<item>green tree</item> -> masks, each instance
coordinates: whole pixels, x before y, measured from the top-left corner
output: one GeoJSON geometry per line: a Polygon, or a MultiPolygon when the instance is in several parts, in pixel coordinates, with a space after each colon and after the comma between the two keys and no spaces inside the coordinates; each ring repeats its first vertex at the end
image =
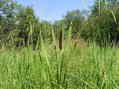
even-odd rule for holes
{"type": "Polygon", "coordinates": [[[76,36],[80,30],[82,26],[82,21],[83,23],[84,18],[83,14],[79,11],[81,10],[75,10],[68,12],[64,18],[64,22],[66,30],[67,28],[68,30],[71,25],[72,27],[73,36],[76,36]]]}
{"type": "Polygon", "coordinates": [[[100,0],[97,0],[93,7],[94,8],[98,8],[94,10],[93,8],[92,11],[92,12],[87,21],[85,21],[84,25],[83,23],[83,27],[81,31],[81,33],[80,31],[82,37],[87,40],[95,40],[97,43],[102,44],[106,41],[107,42],[118,42],[119,40],[119,33],[118,29],[119,19],[118,14],[119,16],[119,9],[118,11],[119,7],[118,7],[119,5],[117,1],[116,3],[116,0],[115,1],[115,3],[111,1],[109,2],[108,7],[105,5],[104,0],[101,1],[102,5],[100,14],[99,15],[99,11],[98,7],[100,6],[97,6],[97,2],[100,0]],[[114,7],[109,7],[112,6],[114,7]]]}
{"type": "Polygon", "coordinates": [[[26,8],[24,8],[19,12],[18,17],[18,23],[19,37],[20,38],[24,41],[25,45],[27,45],[31,43],[29,42],[33,43],[33,34],[36,34],[34,33],[35,31],[35,30],[39,29],[37,28],[38,20],[35,15],[33,9],[29,7],[26,8]]]}
{"type": "Polygon", "coordinates": [[[12,1],[14,0],[0,0],[0,40],[6,42],[4,41],[9,42],[11,38],[10,36],[12,32],[13,33],[16,29],[17,27],[16,22],[17,24],[17,14],[19,10],[20,5],[17,4],[19,3],[12,1]]]}
{"type": "Polygon", "coordinates": [[[93,16],[97,16],[103,14],[103,11],[106,9],[111,9],[115,7],[118,3],[118,0],[95,0],[94,4],[92,8],[92,12],[91,10],[93,16]]]}

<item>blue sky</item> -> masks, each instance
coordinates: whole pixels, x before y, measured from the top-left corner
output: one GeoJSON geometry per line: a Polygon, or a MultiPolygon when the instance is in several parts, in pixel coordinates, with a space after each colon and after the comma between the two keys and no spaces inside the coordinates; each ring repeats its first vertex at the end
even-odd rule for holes
{"type": "Polygon", "coordinates": [[[32,6],[35,11],[35,13],[40,19],[44,20],[53,21],[61,19],[66,13],[68,11],[69,11],[77,9],[83,10],[85,9],[89,9],[93,3],[94,0],[15,0],[17,1],[25,6],[32,6]]]}

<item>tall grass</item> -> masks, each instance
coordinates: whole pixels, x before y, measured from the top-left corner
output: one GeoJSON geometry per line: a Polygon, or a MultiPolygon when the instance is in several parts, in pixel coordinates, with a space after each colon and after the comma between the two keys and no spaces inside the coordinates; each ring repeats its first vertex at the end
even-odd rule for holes
{"type": "MultiPolygon", "coordinates": [[[[72,27],[69,28],[68,36],[64,38],[63,27],[60,31],[59,41],[56,40],[58,40],[54,31],[53,28],[48,28],[45,26],[48,30],[44,33],[47,37],[47,33],[51,35],[52,43],[50,44],[46,41],[42,35],[43,31],[40,31],[38,35],[38,40],[35,46],[35,50],[32,49],[30,42],[31,41],[33,40],[32,36],[35,25],[33,24],[27,29],[29,33],[28,34],[29,37],[28,42],[28,47],[26,47],[19,49],[12,48],[10,49],[5,49],[6,44],[2,42],[1,41],[0,59],[0,89],[119,89],[119,55],[118,57],[119,52],[119,48],[115,46],[111,47],[108,46],[104,47],[100,47],[98,46],[94,43],[88,43],[90,44],[84,47],[82,43],[76,43],[77,46],[71,43],[72,31],[72,27]],[[50,30],[48,29],[51,29],[51,33],[50,30]]],[[[13,38],[10,33],[11,41],[10,39],[10,44],[15,44],[13,38]]],[[[116,23],[116,19],[114,14],[113,11],[111,12],[114,18],[114,19],[116,23]]],[[[100,2],[99,0],[99,15],[100,13],[100,2]]],[[[38,28],[35,30],[39,30],[38,28]]]]}
{"type": "MultiPolygon", "coordinates": [[[[104,48],[103,47],[99,47],[94,43],[90,43],[86,47],[86,45],[82,46],[83,44],[78,42],[76,45],[72,44],[71,40],[72,34],[72,27],[70,27],[68,33],[68,34],[64,39],[64,36],[63,27],[60,32],[59,38],[54,35],[56,35],[52,27],[51,32],[52,36],[51,34],[52,43],[50,45],[43,37],[41,32],[40,32],[37,43],[34,51],[30,45],[31,44],[27,44],[30,46],[19,49],[12,48],[10,49],[5,49],[6,44],[1,44],[2,49],[0,51],[0,89],[118,89],[119,87],[119,77],[118,79],[119,71],[119,63],[118,54],[119,52],[117,46],[111,47],[108,46],[104,48]]],[[[31,34],[32,35],[33,26],[30,26],[29,31],[30,29],[29,36],[30,38],[27,40],[32,40],[31,34]]],[[[11,42],[14,44],[12,40],[11,42]]]]}
{"type": "MultiPolygon", "coordinates": [[[[10,49],[5,49],[6,44],[1,44],[2,50],[0,50],[0,89],[118,89],[119,87],[119,59],[118,53],[119,55],[118,47],[115,46],[111,47],[107,46],[103,48],[98,46],[94,43],[89,43],[88,45],[82,46],[83,44],[78,42],[76,45],[72,44],[71,40],[72,36],[72,27],[70,27],[68,33],[68,35],[64,38],[63,28],[59,30],[61,30],[61,32],[59,36],[59,41],[58,41],[58,37],[54,36],[56,35],[52,27],[51,32],[52,36],[51,34],[52,43],[50,45],[43,37],[41,31],[39,34],[38,40],[34,51],[31,45],[28,43],[28,47],[26,47],[19,49],[12,48],[10,49]]],[[[29,37],[28,41],[33,39],[31,36],[32,34],[33,26],[32,26],[28,29],[30,30],[29,35],[30,39],[29,37]]],[[[12,39],[11,43],[12,42],[14,44],[12,39]]]]}
{"type": "Polygon", "coordinates": [[[119,76],[118,78],[119,72],[119,65],[118,52],[119,54],[118,48],[114,47],[109,47],[101,48],[91,43],[89,47],[82,48],[79,46],[74,47],[72,44],[65,44],[64,48],[61,51],[57,49],[57,51],[50,45],[42,41],[42,49],[33,51],[32,48],[25,48],[20,50],[16,50],[14,49],[2,51],[0,54],[0,89],[118,89],[119,87],[119,76]]]}

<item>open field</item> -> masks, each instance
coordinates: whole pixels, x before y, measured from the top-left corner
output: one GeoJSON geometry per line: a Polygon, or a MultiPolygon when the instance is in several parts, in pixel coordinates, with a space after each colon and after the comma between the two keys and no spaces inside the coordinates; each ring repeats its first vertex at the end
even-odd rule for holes
{"type": "Polygon", "coordinates": [[[111,47],[103,48],[98,47],[94,44],[92,44],[88,47],[83,48],[78,46],[75,49],[73,45],[69,45],[69,44],[60,51],[57,48],[56,50],[52,48],[46,44],[44,44],[41,50],[38,50],[34,51],[30,48],[25,48],[21,50],[15,50],[13,49],[9,50],[5,50],[0,53],[0,89],[119,89],[119,48],[114,47],[110,48],[111,47]]]}

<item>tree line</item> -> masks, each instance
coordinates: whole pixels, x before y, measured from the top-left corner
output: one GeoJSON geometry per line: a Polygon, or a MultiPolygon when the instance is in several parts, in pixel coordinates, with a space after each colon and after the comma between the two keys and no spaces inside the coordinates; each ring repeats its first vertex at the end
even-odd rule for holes
{"type": "Polygon", "coordinates": [[[39,45],[42,39],[50,43],[53,39],[53,32],[56,39],[62,39],[58,38],[62,35],[63,32],[64,36],[64,40],[68,33],[70,29],[71,31],[71,37],[74,39],[78,39],[80,38],[85,40],[86,41],[94,41],[99,44],[102,44],[106,42],[113,43],[111,42],[118,43],[119,41],[119,4],[118,0],[95,0],[94,4],[93,5],[90,9],[90,11],[85,11],[75,10],[67,12],[65,16],[60,20],[56,21],[53,23],[51,23],[47,21],[40,21],[36,16],[32,7],[25,7],[20,4],[19,3],[12,0],[0,0],[0,46],[17,47],[27,46],[32,45],[36,47],[39,45]]]}

